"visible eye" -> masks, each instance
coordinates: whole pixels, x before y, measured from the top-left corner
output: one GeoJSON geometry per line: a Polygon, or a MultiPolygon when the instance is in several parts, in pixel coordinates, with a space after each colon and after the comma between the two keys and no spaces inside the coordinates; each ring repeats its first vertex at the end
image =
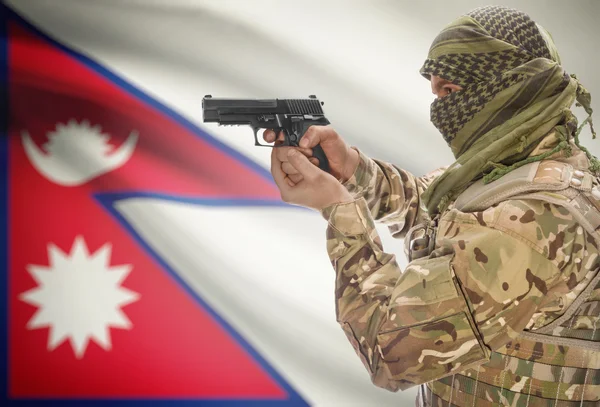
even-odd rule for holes
{"type": "Polygon", "coordinates": [[[440,84],[433,84],[432,89],[432,94],[436,95],[437,99],[441,99],[452,94],[462,90],[462,87],[456,85],[452,83],[447,82],[440,84]]]}

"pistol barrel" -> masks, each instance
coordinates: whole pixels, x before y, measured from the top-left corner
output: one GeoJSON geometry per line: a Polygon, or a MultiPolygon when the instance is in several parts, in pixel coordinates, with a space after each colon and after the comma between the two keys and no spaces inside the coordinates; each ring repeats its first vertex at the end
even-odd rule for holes
{"type": "Polygon", "coordinates": [[[299,114],[322,115],[324,114],[319,101],[315,96],[308,99],[240,99],[214,98],[210,95],[206,95],[202,100],[203,114],[203,122],[220,122],[225,116],[232,115],[238,116],[243,115],[284,114],[299,114]]]}

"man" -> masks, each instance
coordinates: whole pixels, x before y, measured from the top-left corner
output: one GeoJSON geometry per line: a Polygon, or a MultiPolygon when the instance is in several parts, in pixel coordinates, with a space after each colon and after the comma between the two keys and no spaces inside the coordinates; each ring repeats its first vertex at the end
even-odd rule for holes
{"type": "MultiPolygon", "coordinates": [[[[474,10],[446,27],[434,41],[421,72],[430,82],[437,97],[431,108],[431,119],[453,151],[457,162],[420,179],[390,164],[369,158],[355,147],[350,148],[331,127],[310,127],[299,148],[273,148],[271,171],[285,201],[319,210],[328,222],[327,249],[336,274],[336,310],[338,322],[376,385],[394,392],[420,384],[418,406],[600,406],[600,184],[598,160],[579,144],[577,122],[570,109],[576,99],[591,116],[590,95],[577,80],[564,71],[549,33],[523,13],[502,7],[485,7],[474,10]],[[373,221],[386,223],[395,237],[405,237],[410,263],[402,272],[391,254],[385,253],[373,221]],[[331,174],[319,170],[310,152],[319,143],[330,161],[331,174]]],[[[273,142],[276,133],[267,130],[263,138],[273,142]]]]}

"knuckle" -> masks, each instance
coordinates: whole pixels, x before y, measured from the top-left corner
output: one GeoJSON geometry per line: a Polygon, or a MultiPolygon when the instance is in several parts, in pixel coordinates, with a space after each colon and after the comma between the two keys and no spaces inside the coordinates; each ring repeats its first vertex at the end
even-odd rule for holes
{"type": "Polygon", "coordinates": [[[282,171],[287,174],[289,175],[294,174],[296,173],[295,169],[288,163],[283,163],[282,166],[282,171]]]}
{"type": "Polygon", "coordinates": [[[328,137],[329,137],[333,139],[338,139],[339,137],[338,133],[333,129],[333,127],[328,126],[325,130],[327,133],[328,137]]]}
{"type": "Polygon", "coordinates": [[[279,147],[275,149],[274,148],[276,156],[281,162],[285,162],[287,161],[288,149],[287,147],[279,147]]]}
{"type": "Polygon", "coordinates": [[[309,126],[304,135],[303,138],[305,138],[310,141],[315,137],[317,136],[320,130],[319,127],[321,126],[312,125],[310,126],[309,126]]]}

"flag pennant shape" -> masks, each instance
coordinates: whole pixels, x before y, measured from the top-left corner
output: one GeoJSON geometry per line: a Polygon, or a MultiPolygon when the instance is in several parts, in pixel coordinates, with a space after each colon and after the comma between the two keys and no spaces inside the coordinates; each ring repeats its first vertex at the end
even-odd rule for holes
{"type": "Polygon", "coordinates": [[[306,405],[290,384],[191,288],[143,241],[115,210],[115,203],[124,197],[153,197],[214,204],[280,205],[279,194],[268,172],[95,62],[48,37],[7,7],[3,5],[2,78],[4,85],[3,133],[0,142],[0,230],[3,234],[0,244],[2,284],[8,307],[2,307],[2,406],[25,400],[41,404],[61,400],[130,401],[146,399],[169,404],[199,399],[208,404],[261,405],[268,400],[269,404],[306,405]]]}

